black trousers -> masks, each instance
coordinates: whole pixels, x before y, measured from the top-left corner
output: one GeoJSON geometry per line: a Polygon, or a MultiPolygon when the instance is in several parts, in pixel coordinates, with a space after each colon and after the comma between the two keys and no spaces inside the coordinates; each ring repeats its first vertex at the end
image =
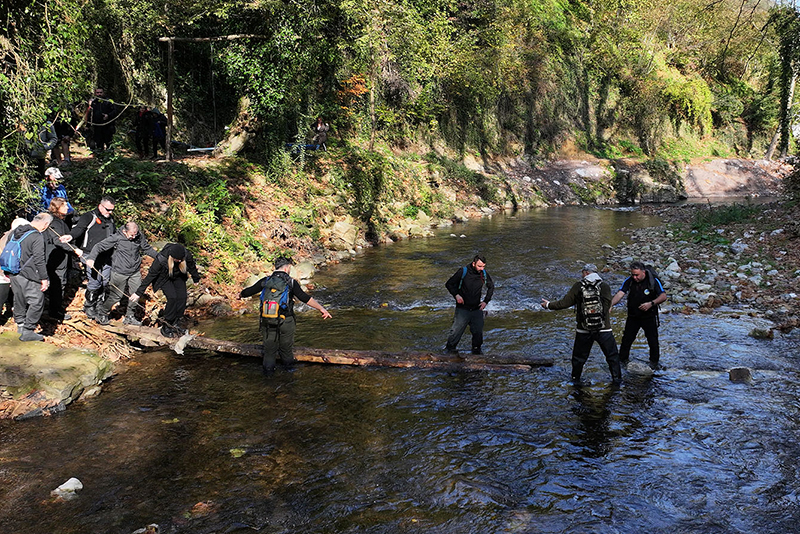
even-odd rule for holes
{"type": "Polygon", "coordinates": [[[187,299],[186,280],[180,277],[170,279],[160,288],[166,298],[167,302],[162,317],[163,321],[171,326],[175,326],[178,319],[184,315],[186,309],[187,299]]]}
{"type": "Polygon", "coordinates": [[[657,315],[652,316],[638,317],[628,316],[620,345],[620,359],[624,362],[629,360],[631,347],[637,336],[640,329],[644,330],[645,335],[649,348],[649,360],[653,363],[658,363],[660,356],[660,350],[658,334],[658,328],[659,324],[657,315]]]}
{"type": "Polygon", "coordinates": [[[621,382],[621,373],[620,356],[618,352],[616,343],[612,331],[601,331],[597,332],[576,332],[572,355],[572,380],[576,381],[580,380],[583,368],[589,356],[593,343],[597,342],[606,359],[613,381],[621,382]]]}

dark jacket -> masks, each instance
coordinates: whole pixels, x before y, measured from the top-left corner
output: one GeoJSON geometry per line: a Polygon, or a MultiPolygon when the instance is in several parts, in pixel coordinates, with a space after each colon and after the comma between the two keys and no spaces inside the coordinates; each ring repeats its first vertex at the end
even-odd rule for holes
{"type": "Polygon", "coordinates": [[[143,253],[157,259],[157,252],[148,242],[146,238],[140,230],[135,239],[131,240],[124,235],[121,228],[117,233],[101,241],[93,247],[86,257],[87,260],[96,260],[99,255],[109,250],[113,250],[111,260],[112,268],[112,272],[128,276],[135,273],[141,268],[141,259],[143,253]]]}
{"type": "MultiPolygon", "coordinates": [[[[288,274],[282,271],[276,271],[270,276],[278,276],[283,278],[290,287],[289,293],[287,317],[293,315],[294,297],[306,304],[312,298],[302,289],[301,285],[288,274]]],[[[264,277],[251,286],[241,291],[240,298],[249,297],[261,293],[266,282],[271,277],[264,277]]]]}
{"type": "Polygon", "coordinates": [[[195,283],[199,282],[200,276],[191,252],[187,249],[184,261],[186,262],[187,274],[182,273],[178,268],[173,269],[172,277],[170,275],[168,265],[168,261],[172,248],[178,246],[174,244],[168,244],[157,255],[146,277],[142,282],[141,286],[134,293],[141,297],[151,283],[153,287],[153,291],[157,291],[163,287],[168,281],[179,278],[186,280],[190,274],[195,283]]]}
{"type": "Polygon", "coordinates": [[[72,245],[85,250],[91,251],[94,246],[104,239],[114,235],[116,229],[114,223],[113,217],[107,218],[100,214],[99,209],[95,209],[82,215],[70,233],[73,238],[72,245]]]}
{"type": "Polygon", "coordinates": [[[628,315],[632,317],[647,317],[656,316],[659,310],[657,306],[653,306],[649,309],[645,311],[638,308],[642,303],[653,301],[665,292],[659,279],[653,275],[651,270],[645,269],[646,277],[640,282],[636,282],[632,276],[627,278],[623,283],[619,290],[620,291],[627,294],[627,299],[628,315]]]}
{"type": "Polygon", "coordinates": [[[489,303],[492,297],[494,289],[494,284],[491,277],[486,270],[484,270],[485,276],[480,272],[470,263],[466,268],[467,270],[465,275],[462,267],[446,282],[445,286],[452,296],[461,295],[464,301],[463,304],[456,304],[456,308],[464,308],[470,310],[475,310],[480,308],[481,299],[483,286],[486,285],[486,294],[482,302],[489,303]]]}
{"type": "Polygon", "coordinates": [[[37,282],[48,279],[45,256],[45,245],[44,238],[41,233],[29,224],[24,224],[16,228],[12,233],[10,238],[18,239],[27,232],[33,230],[33,233],[23,240],[20,245],[20,259],[21,271],[15,276],[20,276],[32,281],[37,282]]]}
{"type": "Polygon", "coordinates": [[[59,237],[63,235],[70,235],[70,229],[64,220],[54,217],[48,229],[44,231],[45,252],[47,268],[52,272],[67,268],[68,256],[73,248],[68,244],[60,242],[59,237]]]}
{"type": "MultiPolygon", "coordinates": [[[[577,281],[570,289],[565,297],[559,300],[549,302],[548,309],[553,310],[559,310],[571,307],[576,305],[576,331],[585,333],[589,331],[585,323],[585,319],[580,304],[582,298],[581,281],[577,281]]],[[[612,296],[609,284],[603,281],[600,286],[600,297],[603,308],[603,326],[601,331],[611,331],[610,312],[612,296]]],[[[586,279],[593,280],[591,273],[586,279]]],[[[595,273],[596,279],[601,278],[595,273]]]]}

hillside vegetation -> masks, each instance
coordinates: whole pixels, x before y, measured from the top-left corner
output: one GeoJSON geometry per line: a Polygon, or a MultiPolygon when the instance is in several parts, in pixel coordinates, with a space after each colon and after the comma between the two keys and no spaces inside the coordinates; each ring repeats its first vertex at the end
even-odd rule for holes
{"type": "Polygon", "coordinates": [[[102,86],[118,106],[117,149],[75,169],[69,179],[79,208],[90,208],[102,192],[117,197],[129,215],[144,212],[153,237],[182,240],[197,250],[215,250],[207,262],[220,281],[230,279],[240,257],[266,258],[288,248],[311,254],[335,220],[353,220],[371,243],[385,238],[400,218],[449,217],[459,205],[517,204],[520,193],[500,175],[492,178],[466,169],[466,159],[488,164],[502,158],[522,160],[533,166],[558,154],[566,145],[601,158],[629,158],[665,174],[690,158],[712,156],[761,157],[773,148],[776,154],[792,151],[790,131],[793,82],[800,63],[800,17],[793,7],[754,0],[629,0],[480,0],[298,1],[168,0],[36,0],[3,3],[0,82],[0,221],[5,225],[25,204],[37,179],[27,147],[47,117],[81,118],[93,86],[102,86]],[[128,132],[135,107],[144,105],[165,110],[169,76],[174,75],[174,139],[195,146],[218,146],[224,156],[206,165],[150,164],[130,160],[128,132]],[[322,116],[332,127],[328,153],[291,155],[284,148],[287,142],[305,142],[315,117],[322,116]],[[160,37],[182,38],[169,44],[160,37]]]}

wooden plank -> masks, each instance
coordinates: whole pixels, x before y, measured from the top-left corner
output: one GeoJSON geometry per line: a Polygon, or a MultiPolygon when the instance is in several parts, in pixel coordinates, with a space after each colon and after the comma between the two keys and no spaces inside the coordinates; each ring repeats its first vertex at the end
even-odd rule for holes
{"type": "MultiPolygon", "coordinates": [[[[294,354],[296,361],[325,364],[411,368],[486,370],[502,370],[529,371],[533,367],[552,366],[554,361],[550,358],[521,355],[459,355],[430,352],[397,352],[309,348],[295,347],[294,354]]],[[[189,347],[216,352],[262,358],[262,345],[214,339],[198,335],[185,344],[189,347]]],[[[173,348],[179,339],[163,337],[158,328],[127,326],[113,326],[109,325],[106,329],[148,345],[155,343],[173,348]]]]}

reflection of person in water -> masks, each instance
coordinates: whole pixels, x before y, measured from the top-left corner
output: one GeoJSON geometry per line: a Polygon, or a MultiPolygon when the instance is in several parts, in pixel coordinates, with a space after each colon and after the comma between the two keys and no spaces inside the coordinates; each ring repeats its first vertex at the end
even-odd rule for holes
{"type": "Polygon", "coordinates": [[[571,409],[580,420],[575,430],[575,437],[572,444],[583,449],[582,453],[589,458],[602,458],[609,452],[612,439],[617,436],[618,432],[610,429],[610,421],[611,411],[608,405],[615,390],[611,388],[604,388],[600,394],[596,395],[584,388],[577,388],[572,391],[572,396],[576,402],[571,409]]]}

